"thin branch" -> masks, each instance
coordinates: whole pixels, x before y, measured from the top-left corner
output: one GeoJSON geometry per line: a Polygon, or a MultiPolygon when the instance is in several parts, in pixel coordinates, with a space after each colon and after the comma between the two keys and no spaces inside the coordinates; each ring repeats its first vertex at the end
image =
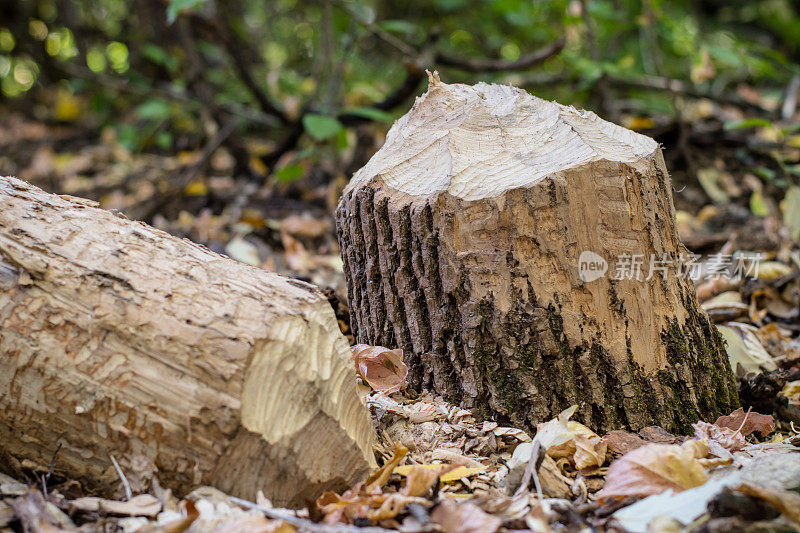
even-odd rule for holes
{"type": "Polygon", "coordinates": [[[261,506],[246,500],[235,497],[230,497],[231,501],[243,507],[259,511],[269,518],[274,519],[281,520],[298,528],[304,530],[327,533],[389,533],[396,530],[391,530],[380,527],[361,527],[345,524],[334,524],[316,523],[308,519],[299,517],[282,510],[274,509],[261,506]]]}
{"type": "Polygon", "coordinates": [[[644,76],[636,78],[624,78],[611,76],[607,79],[614,85],[625,87],[649,90],[667,91],[674,94],[678,94],[700,99],[708,99],[713,100],[719,103],[760,111],[769,111],[756,104],[744,100],[734,95],[722,93],[718,94],[704,91],[693,84],[680,80],[657,76],[644,76]]]}
{"type": "MultiPolygon", "coordinates": [[[[144,97],[156,97],[195,106],[204,105],[185,91],[170,86],[166,87],[147,87],[135,84],[124,78],[95,73],[87,68],[72,63],[62,62],[60,66],[62,77],[71,77],[89,80],[100,85],[119,92],[144,97]]],[[[230,115],[239,117],[253,123],[273,127],[279,123],[275,118],[255,109],[232,103],[230,104],[221,104],[219,108],[230,115]]]]}
{"type": "Polygon", "coordinates": [[[113,454],[108,454],[118,475],[122,483],[127,501],[130,501],[133,497],[131,488],[127,479],[125,475],[113,454]]]}
{"type": "MultiPolygon", "coordinates": [[[[385,111],[391,110],[401,104],[417,91],[420,82],[424,77],[424,70],[418,65],[410,62],[406,64],[407,73],[403,83],[383,100],[379,102],[374,103],[371,107],[378,110],[385,111]]],[[[368,118],[358,115],[343,113],[336,118],[343,124],[349,126],[370,122],[368,118]]]]}
{"type": "Polygon", "coordinates": [[[333,4],[340,9],[349,15],[360,24],[369,30],[375,36],[407,56],[414,57],[418,55],[416,48],[406,43],[380,27],[376,24],[372,22],[364,20],[360,15],[353,10],[344,2],[340,0],[334,0],[333,4]]]}
{"type": "Polygon", "coordinates": [[[539,64],[561,52],[566,43],[566,39],[561,37],[551,44],[540,49],[525,55],[513,61],[507,61],[495,59],[483,58],[462,58],[451,56],[441,52],[436,54],[435,59],[437,64],[471,72],[500,72],[522,70],[527,69],[539,64]]]}
{"type": "Polygon", "coordinates": [[[264,112],[275,117],[283,124],[289,123],[289,119],[284,111],[270,101],[269,97],[256,81],[250,71],[248,61],[242,52],[247,48],[235,31],[227,14],[231,10],[228,2],[220,1],[221,11],[227,13],[221,16],[223,20],[215,25],[219,37],[227,54],[231,59],[237,75],[264,112]]]}

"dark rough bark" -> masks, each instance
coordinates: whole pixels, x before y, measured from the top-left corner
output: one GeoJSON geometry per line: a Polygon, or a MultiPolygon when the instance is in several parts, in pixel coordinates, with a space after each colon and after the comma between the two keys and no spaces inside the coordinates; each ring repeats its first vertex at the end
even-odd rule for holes
{"type": "MultiPolygon", "coordinates": [[[[348,286],[353,334],[358,342],[403,347],[410,370],[409,381],[413,388],[437,391],[449,400],[476,409],[482,415],[532,427],[573,404],[579,404],[578,417],[593,429],[639,428],[656,423],[669,430],[685,430],[701,417],[710,420],[738,406],[736,387],[719,334],[695,300],[691,282],[653,281],[654,290],[668,292],[674,301],[658,311],[674,315],[660,332],[668,364],[656,372],[644,370],[631,352],[629,332],[624,337],[628,346],[624,358],[610,354],[602,337],[589,335],[576,345],[564,334],[563,290],[554,273],[542,271],[544,279],[531,280],[519,240],[500,233],[514,226],[491,223],[523,207],[538,219],[566,219],[570,177],[539,186],[541,190],[514,190],[506,194],[505,209],[489,208],[492,213],[469,231],[473,234],[488,230],[488,244],[511,243],[501,260],[509,275],[505,280],[512,288],[508,310],[499,310],[492,293],[476,299],[472,286],[485,274],[497,274],[497,254],[484,255],[482,264],[480,251],[453,253],[452,241],[459,238],[452,226],[471,210],[486,208],[485,204],[460,200],[446,194],[430,199],[402,202],[380,181],[346,192],[336,215],[348,286]]],[[[642,214],[652,209],[652,228],[661,216],[667,220],[665,249],[678,249],[667,182],[662,174],[658,191],[659,205],[639,205],[642,214]]],[[[565,247],[564,234],[543,232],[534,239],[535,253],[545,257],[565,247]]],[[[609,281],[609,304],[620,323],[628,325],[622,283],[609,281]]],[[[612,165],[611,172],[634,172],[628,167],[612,165]]],[[[591,323],[593,317],[584,315],[580,319],[591,323]]]]}

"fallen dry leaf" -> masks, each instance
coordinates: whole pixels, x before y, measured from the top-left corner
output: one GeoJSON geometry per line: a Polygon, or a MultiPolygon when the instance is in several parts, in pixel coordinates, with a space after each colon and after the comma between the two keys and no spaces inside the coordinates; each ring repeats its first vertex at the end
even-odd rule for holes
{"type": "Polygon", "coordinates": [[[577,405],[573,405],[563,411],[556,417],[545,423],[537,424],[537,432],[534,438],[539,442],[541,446],[545,451],[549,451],[552,447],[557,447],[570,441],[574,438],[574,433],[567,425],[570,417],[574,414],[577,409],[577,405]]]}
{"type": "Polygon", "coordinates": [[[374,473],[368,477],[365,483],[367,492],[371,492],[382,487],[387,483],[391,475],[408,452],[408,448],[399,442],[395,442],[393,454],[389,461],[374,473]]]}
{"type": "Polygon", "coordinates": [[[408,369],[403,360],[403,353],[401,349],[390,350],[384,347],[358,344],[351,347],[352,356],[359,376],[375,390],[380,392],[389,393],[399,390],[408,374],[408,369]]]}
{"type": "Polygon", "coordinates": [[[315,238],[321,237],[331,229],[331,222],[327,219],[318,219],[305,216],[294,215],[290,215],[280,221],[279,228],[281,232],[287,233],[296,237],[315,238]]]}
{"type": "Polygon", "coordinates": [[[715,423],[717,426],[724,427],[740,432],[745,437],[757,431],[764,437],[772,433],[775,429],[774,419],[772,415],[765,415],[753,412],[744,413],[744,409],[740,408],[729,415],[719,417],[715,423]]]}
{"type": "Polygon", "coordinates": [[[406,474],[406,483],[401,492],[408,496],[422,497],[435,485],[439,478],[442,468],[438,469],[429,469],[419,465],[414,465],[406,474]]]}
{"type": "Polygon", "coordinates": [[[536,437],[555,444],[545,447],[548,455],[555,459],[562,458],[568,458],[575,466],[579,470],[595,466],[601,466],[605,462],[607,451],[607,446],[597,434],[585,425],[575,421],[567,420],[574,412],[578,406],[572,406],[554,419],[539,426],[536,437]]]}
{"type": "Polygon", "coordinates": [[[576,450],[573,455],[573,461],[577,470],[583,470],[587,468],[597,466],[602,466],[605,461],[607,452],[607,446],[599,436],[587,437],[584,435],[576,435],[574,441],[576,450]]]}
{"type": "Polygon", "coordinates": [[[608,452],[615,456],[621,456],[631,451],[647,444],[645,440],[637,434],[623,430],[612,430],[602,438],[604,443],[606,443],[608,452]]]}
{"type": "Polygon", "coordinates": [[[155,517],[161,510],[161,502],[153,496],[148,494],[140,494],[127,501],[123,501],[109,500],[96,497],[89,497],[79,498],[70,502],[71,507],[75,510],[87,512],[104,512],[110,514],[125,516],[142,516],[155,517]]]}
{"type": "Polygon", "coordinates": [[[286,523],[280,520],[270,520],[263,516],[253,515],[249,515],[227,523],[220,526],[214,529],[212,533],[293,533],[298,530],[293,526],[286,523]]]}
{"type": "Polygon", "coordinates": [[[431,515],[432,521],[438,524],[444,533],[494,533],[502,524],[502,519],[488,514],[472,503],[464,503],[460,505],[450,500],[443,500],[434,510],[431,515]]]}
{"type": "Polygon", "coordinates": [[[767,501],[780,511],[782,515],[797,523],[800,523],[800,495],[790,491],[743,483],[732,490],[767,501]]]}
{"type": "Polygon", "coordinates": [[[736,451],[741,449],[745,446],[746,442],[744,437],[741,433],[731,429],[702,421],[699,421],[691,426],[694,428],[695,439],[707,439],[709,452],[719,458],[728,459],[732,458],[732,451],[736,451]]]}
{"type": "Polygon", "coordinates": [[[424,465],[406,465],[395,468],[394,473],[404,476],[408,476],[416,468],[421,468],[435,471],[438,473],[441,482],[445,483],[458,481],[462,478],[469,477],[484,472],[487,467],[469,467],[454,465],[430,464],[424,465]]]}
{"type": "Polygon", "coordinates": [[[604,487],[597,495],[598,499],[620,498],[628,496],[647,496],[661,493],[668,489],[672,489],[677,492],[704,484],[707,479],[703,468],[697,458],[707,455],[708,448],[704,441],[692,440],[683,445],[649,444],[629,452],[610,465],[604,487]]]}
{"type": "Polygon", "coordinates": [[[185,512],[185,516],[160,525],[156,524],[149,525],[137,530],[137,533],[182,533],[189,529],[196,520],[200,517],[200,513],[192,500],[187,499],[180,503],[185,512]]]}

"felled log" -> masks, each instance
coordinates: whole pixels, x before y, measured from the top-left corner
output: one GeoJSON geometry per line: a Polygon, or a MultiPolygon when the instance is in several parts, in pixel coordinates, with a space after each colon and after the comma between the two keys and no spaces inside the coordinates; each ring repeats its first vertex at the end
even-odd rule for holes
{"type": "Polygon", "coordinates": [[[182,494],[200,485],[211,485],[238,497],[253,499],[260,489],[278,505],[302,504],[325,489],[349,487],[375,464],[372,448],[373,431],[367,412],[357,394],[354,370],[347,345],[326,298],[313,286],[247,266],[153,228],[97,208],[88,200],[53,195],[13,178],[0,178],[0,464],[6,467],[37,466],[47,470],[53,460],[55,474],[83,481],[90,490],[108,494],[120,483],[111,459],[112,455],[131,484],[144,485],[153,473],[162,485],[182,494]]]}
{"type": "Polygon", "coordinates": [[[353,177],[338,205],[336,216],[350,303],[352,329],[357,342],[405,349],[410,383],[418,389],[431,389],[486,416],[532,426],[578,403],[578,417],[597,430],[658,424],[669,430],[682,429],[702,416],[710,420],[738,405],[735,383],[720,337],[695,299],[691,280],[678,275],[676,262],[682,249],[676,229],[670,181],[659,146],[651,139],[600,119],[595,114],[545,101],[510,86],[444,84],[434,74],[428,92],[392,127],[381,150],[353,177]],[[673,265],[648,279],[650,257],[673,265]]]}

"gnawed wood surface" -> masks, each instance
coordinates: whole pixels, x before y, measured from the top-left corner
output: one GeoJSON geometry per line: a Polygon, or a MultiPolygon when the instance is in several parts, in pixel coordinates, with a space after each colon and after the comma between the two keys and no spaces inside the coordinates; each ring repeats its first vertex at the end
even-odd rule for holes
{"type": "Polygon", "coordinates": [[[677,260],[683,248],[677,235],[670,181],[659,146],[651,139],[599,119],[595,114],[545,101],[509,86],[443,84],[434,74],[428,91],[392,128],[382,149],[354,176],[337,208],[337,225],[348,284],[352,326],[357,342],[404,348],[413,387],[434,389],[450,400],[518,424],[534,425],[577,403],[580,416],[589,427],[603,429],[659,424],[668,429],[685,428],[699,417],[713,419],[738,405],[736,388],[720,337],[695,300],[692,283],[672,271],[645,279],[613,279],[616,258],[637,255],[649,264],[650,258],[677,260]],[[583,251],[595,252],[611,265],[604,277],[584,282],[579,275],[579,260],[583,251]]]}
{"type": "Polygon", "coordinates": [[[79,478],[95,491],[108,492],[119,482],[109,457],[113,454],[134,486],[143,486],[154,472],[161,484],[182,493],[204,483],[236,495],[252,499],[259,489],[279,505],[301,504],[325,489],[347,487],[373,467],[373,430],[366,410],[357,396],[354,370],[348,347],[326,298],[314,287],[233,261],[192,243],[94,207],[94,202],[49,194],[14,178],[0,178],[0,460],[13,469],[25,461],[47,468],[57,448],[55,473],[79,478]]]}

